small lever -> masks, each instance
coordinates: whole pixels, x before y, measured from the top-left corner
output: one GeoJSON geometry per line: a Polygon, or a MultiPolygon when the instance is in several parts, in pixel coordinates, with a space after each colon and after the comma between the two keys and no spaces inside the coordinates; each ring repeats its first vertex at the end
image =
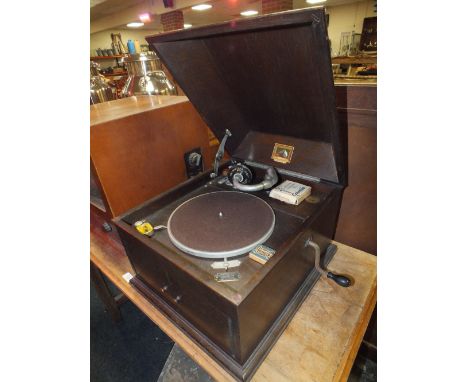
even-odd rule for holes
{"type": "Polygon", "coordinates": [[[227,129],[226,128],[225,134],[221,142],[217,152],[215,158],[213,166],[213,173],[210,174],[211,178],[215,178],[218,174],[219,165],[224,155],[225,147],[226,142],[228,137],[232,136],[232,133],[227,129]]]}
{"type": "Polygon", "coordinates": [[[328,272],[323,269],[320,264],[320,257],[321,251],[319,245],[309,238],[306,242],[306,246],[310,246],[314,248],[315,254],[315,268],[322,274],[336,282],[336,283],[342,287],[349,287],[351,284],[351,280],[345,276],[341,275],[335,274],[329,271],[328,272]]]}

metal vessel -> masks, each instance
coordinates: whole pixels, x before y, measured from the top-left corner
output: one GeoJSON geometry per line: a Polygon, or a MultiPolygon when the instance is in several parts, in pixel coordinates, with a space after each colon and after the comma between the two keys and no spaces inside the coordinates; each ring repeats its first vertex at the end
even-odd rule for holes
{"type": "Polygon", "coordinates": [[[159,59],[154,52],[143,52],[136,54],[129,54],[124,57],[123,62],[125,65],[128,73],[128,77],[121,94],[125,97],[136,95],[177,95],[177,89],[167,77],[163,70],[159,59]]]}
{"type": "Polygon", "coordinates": [[[95,104],[103,102],[110,101],[115,99],[112,89],[104,80],[104,79],[100,74],[98,70],[99,68],[99,64],[91,61],[90,66],[90,104],[95,104]]]}

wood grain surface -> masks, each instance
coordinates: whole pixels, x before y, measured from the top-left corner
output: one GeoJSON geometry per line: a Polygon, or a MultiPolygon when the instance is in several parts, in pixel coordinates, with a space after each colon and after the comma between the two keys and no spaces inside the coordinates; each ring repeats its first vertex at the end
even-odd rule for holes
{"type": "Polygon", "coordinates": [[[179,103],[187,102],[189,98],[182,96],[153,96],[146,95],[142,96],[135,96],[101,103],[90,106],[90,126],[92,126],[133,115],[179,103]]]}
{"type": "Polygon", "coordinates": [[[336,98],[339,118],[343,134],[347,136],[348,180],[348,186],[345,190],[335,237],[338,241],[373,254],[377,254],[377,88],[370,86],[336,86],[336,98]]]}
{"type": "MultiPolygon", "coordinates": [[[[354,283],[349,289],[341,288],[329,280],[323,278],[319,280],[252,379],[257,382],[270,381],[346,381],[376,302],[376,257],[336,242],[339,249],[329,266],[330,270],[352,276],[354,283]]],[[[115,232],[106,235],[100,227],[100,218],[92,214],[91,223],[91,260],[132,302],[170,337],[197,363],[218,381],[233,381],[234,379],[199,346],[190,339],[123,279],[122,275],[133,270],[115,232]]]]}
{"type": "Polygon", "coordinates": [[[90,145],[91,161],[109,216],[114,217],[159,194],[173,187],[187,179],[186,167],[184,161],[184,153],[197,148],[201,150],[206,168],[211,165],[214,153],[209,146],[208,128],[187,98],[179,96],[144,96],[145,98],[135,97],[93,105],[91,109],[90,145]]]}

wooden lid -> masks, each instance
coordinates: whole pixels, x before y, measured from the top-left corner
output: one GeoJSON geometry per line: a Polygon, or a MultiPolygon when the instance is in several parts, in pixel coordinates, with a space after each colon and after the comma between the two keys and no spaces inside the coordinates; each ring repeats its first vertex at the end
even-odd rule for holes
{"type": "Polygon", "coordinates": [[[345,183],[345,169],[335,103],[335,93],[331,65],[330,52],[323,7],[304,10],[283,12],[275,14],[149,36],[147,40],[217,137],[221,140],[227,128],[234,134],[227,140],[226,149],[231,155],[263,163],[271,156],[275,143],[284,144],[301,141],[298,147],[294,146],[294,153],[289,163],[276,162],[274,166],[340,183],[345,183]]]}

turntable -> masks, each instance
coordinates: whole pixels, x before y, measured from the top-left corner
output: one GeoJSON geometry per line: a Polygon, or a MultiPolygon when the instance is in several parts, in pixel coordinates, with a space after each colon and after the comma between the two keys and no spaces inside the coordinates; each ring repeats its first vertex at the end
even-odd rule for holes
{"type": "Polygon", "coordinates": [[[267,203],[257,196],[239,192],[225,192],[217,191],[197,196],[186,201],[176,208],[169,217],[167,228],[169,237],[174,246],[191,255],[204,258],[229,258],[247,253],[266,241],[272,234],[275,223],[275,216],[272,208],[267,203]]]}
{"type": "Polygon", "coordinates": [[[321,273],[343,287],[349,285],[349,279],[324,270],[336,250],[331,243],[335,230],[344,187],[346,183],[345,161],[336,113],[330,57],[323,8],[282,13],[152,36],[148,41],[209,126],[221,141],[213,168],[146,202],[113,220],[136,274],[131,283],[184,331],[208,351],[239,380],[250,379],[321,273]],[[290,204],[272,197],[272,191],[285,181],[294,182],[311,193],[297,204],[290,204]],[[231,160],[222,162],[225,149],[231,156],[231,160]]]}

